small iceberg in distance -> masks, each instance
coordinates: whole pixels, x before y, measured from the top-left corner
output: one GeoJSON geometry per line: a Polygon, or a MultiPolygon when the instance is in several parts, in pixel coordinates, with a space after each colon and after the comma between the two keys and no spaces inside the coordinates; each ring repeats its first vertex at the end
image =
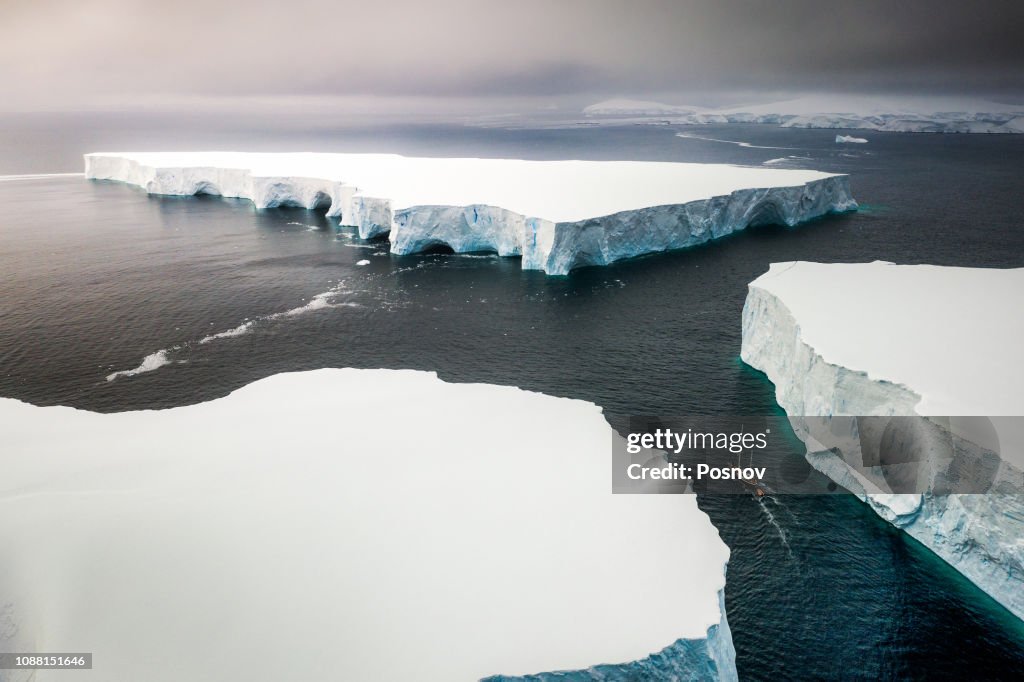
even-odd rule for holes
{"type": "Polygon", "coordinates": [[[835,143],[840,144],[846,143],[863,144],[868,142],[868,139],[853,136],[843,135],[836,135],[835,139],[835,143]]]}

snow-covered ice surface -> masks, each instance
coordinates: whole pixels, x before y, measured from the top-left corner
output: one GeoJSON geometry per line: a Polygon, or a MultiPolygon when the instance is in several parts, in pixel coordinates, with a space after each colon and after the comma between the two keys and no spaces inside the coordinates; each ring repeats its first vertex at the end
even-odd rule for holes
{"type": "MultiPolygon", "coordinates": [[[[80,680],[361,680],[473,680],[487,676],[577,670],[558,679],[588,679],[592,664],[616,664],[621,678],[659,674],[670,679],[736,678],[734,652],[722,604],[728,549],[692,495],[611,495],[612,432],[597,405],[504,387],[445,383],[430,372],[343,369],[277,375],[251,384],[217,401],[166,410],[100,414],[0,399],[0,464],[0,651],[91,651],[95,669],[73,673],[80,680]]],[[[62,672],[0,671],[0,680],[63,680],[62,672]]]]}
{"type": "Polygon", "coordinates": [[[1024,618],[1024,434],[1019,416],[1024,415],[1024,366],[1018,361],[1024,324],[1019,301],[1024,290],[1024,269],[983,269],[885,263],[837,264],[795,262],[772,264],[769,271],[751,283],[743,312],[742,360],[765,373],[775,385],[777,399],[808,448],[808,461],[870,504],[875,511],[925,544],[1018,616],[1024,618]],[[869,471],[829,447],[844,438],[865,442],[863,426],[842,416],[913,415],[930,416],[926,423],[977,449],[990,465],[991,492],[984,494],[932,494],[950,467],[940,449],[928,450],[919,468],[920,494],[891,494],[884,469],[869,471]]]}
{"type": "Polygon", "coordinates": [[[861,129],[899,132],[967,133],[1024,133],[1024,106],[967,97],[843,95],[830,94],[804,96],[780,101],[716,108],[621,100],[610,100],[586,107],[582,112],[588,121],[613,123],[632,122],[651,122],[692,125],[731,123],[762,123],[779,125],[783,127],[861,129]]]}
{"type": "Polygon", "coordinates": [[[153,194],[178,195],[210,194],[251,199],[258,209],[280,206],[323,207],[342,224],[356,227],[364,240],[387,234],[394,254],[415,254],[446,245],[457,253],[492,251],[504,256],[522,256],[522,267],[562,276],[577,267],[604,264],[644,254],[693,246],[765,222],[793,226],[829,213],[856,209],[846,176],[794,169],[753,168],[714,164],[614,161],[537,161],[498,159],[416,158],[385,154],[181,152],[175,153],[97,153],[84,156],[87,178],[118,181],[138,186],[153,194]]]}

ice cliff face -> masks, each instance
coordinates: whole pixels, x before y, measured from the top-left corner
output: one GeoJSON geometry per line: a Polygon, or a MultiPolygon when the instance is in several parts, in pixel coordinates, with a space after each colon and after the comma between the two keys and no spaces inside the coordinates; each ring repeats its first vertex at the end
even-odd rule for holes
{"type": "Polygon", "coordinates": [[[84,157],[86,178],[119,181],[143,188],[147,193],[161,195],[188,196],[203,194],[250,200],[259,209],[289,206],[309,209],[326,208],[327,217],[348,216],[350,223],[360,227],[360,234],[368,238],[378,233],[378,227],[382,222],[385,230],[390,228],[390,210],[386,202],[364,197],[354,197],[356,188],[341,182],[315,178],[259,176],[242,167],[206,166],[155,166],[128,155],[89,154],[84,157]]]}
{"type": "Polygon", "coordinates": [[[523,268],[543,270],[550,274],[566,274],[574,268],[589,265],[602,265],[645,254],[691,247],[755,226],[771,224],[793,226],[831,213],[852,210],[857,206],[850,193],[847,176],[835,176],[796,187],[738,190],[730,194],[678,205],[652,207],[571,223],[527,225],[523,249],[523,268]]]}
{"type": "Polygon", "coordinates": [[[209,194],[250,199],[258,209],[286,206],[324,209],[341,224],[355,227],[363,240],[388,234],[392,253],[405,256],[447,246],[457,253],[484,251],[522,258],[522,268],[563,276],[576,267],[607,264],[639,255],[693,246],[749,227],[766,224],[796,225],[830,213],[856,209],[846,176],[807,171],[747,168],[707,164],[457,159],[413,159],[391,155],[281,155],[190,153],[186,154],[90,154],[85,157],[87,178],[124,181],[154,194],[179,195],[209,194]]]}
{"type": "MultiPolygon", "coordinates": [[[[884,263],[839,266],[806,263],[773,264],[769,273],[751,283],[743,311],[741,359],[765,373],[775,385],[776,400],[786,411],[796,433],[807,446],[807,459],[817,469],[864,500],[880,516],[917,539],[1018,616],[1024,618],[1024,476],[1020,467],[1021,441],[1013,433],[1001,432],[1001,456],[953,436],[951,420],[935,417],[920,421],[924,428],[956,441],[960,451],[973,446],[981,455],[967,460],[975,470],[987,466],[985,494],[940,494],[952,469],[947,451],[927,447],[914,468],[921,494],[892,494],[886,485],[894,467],[865,467],[861,445],[874,439],[874,447],[884,451],[888,444],[871,432],[871,416],[934,414],[924,399],[934,393],[934,384],[919,393],[906,384],[917,384],[911,369],[899,376],[902,381],[887,380],[895,371],[867,361],[857,361],[826,336],[808,339],[826,324],[834,329],[836,339],[846,336],[851,344],[871,343],[868,336],[889,329],[879,344],[897,358],[903,353],[899,339],[908,335],[906,351],[927,357],[936,348],[961,347],[955,334],[934,334],[923,317],[938,317],[934,324],[947,327],[949,319],[967,327],[976,344],[981,341],[971,329],[970,311],[961,308],[951,296],[946,316],[914,317],[914,297],[902,295],[897,278],[888,277],[893,268],[911,269],[898,274],[911,281],[903,292],[940,288],[939,279],[944,278],[952,288],[972,273],[962,268],[931,268],[930,266],[892,266],[884,263]],[[845,304],[858,293],[846,285],[859,280],[868,288],[873,280],[881,280],[879,297],[872,297],[871,318],[845,304]],[[911,327],[915,320],[925,327],[918,338],[890,328],[889,319],[911,316],[911,327]],[[818,319],[808,314],[807,298],[825,299],[818,311],[832,310],[818,319]],[[887,316],[883,295],[891,301],[888,308],[897,312],[887,316]]],[[[1024,271],[995,271],[999,281],[1024,281],[1024,271]]],[[[1006,386],[1017,386],[1012,376],[989,382],[998,398],[1002,380],[1006,386]]],[[[972,400],[968,389],[962,385],[950,392],[956,400],[972,400]]],[[[962,406],[942,405],[945,414],[972,414],[962,406]]],[[[952,368],[949,356],[933,370],[939,374],[952,368]]],[[[998,287],[982,282],[998,300],[998,287]]],[[[985,371],[976,364],[968,369],[971,374],[985,371]]],[[[986,405],[981,413],[1000,414],[986,405]]],[[[988,324],[986,334],[1001,335],[988,324]]],[[[942,398],[930,397],[931,406],[942,398]]],[[[1004,340],[1012,345],[1018,337],[1004,340]]],[[[993,306],[998,309],[1003,304],[997,300],[993,306]]]]}
{"type": "MultiPolygon", "coordinates": [[[[594,666],[586,669],[539,673],[523,676],[510,676],[500,675],[483,678],[482,682],[592,682],[596,680],[611,682],[637,680],[671,680],[679,682],[705,682],[709,680],[728,682],[739,680],[735,664],[735,649],[727,620],[723,617],[720,623],[709,628],[706,639],[681,639],[670,646],[642,660],[624,664],[607,664],[594,666]]],[[[719,593],[720,607],[725,614],[724,593],[719,593]]]]}
{"type": "Polygon", "coordinates": [[[541,219],[525,217],[504,209],[486,206],[456,207],[418,207],[397,212],[391,236],[392,254],[414,254],[440,246],[450,247],[454,252],[494,251],[503,256],[522,256],[522,269],[543,271],[550,275],[565,275],[577,267],[608,264],[640,255],[690,247],[754,226],[772,224],[793,226],[830,213],[856,209],[846,176],[835,176],[796,187],[738,190],[730,194],[678,205],[657,206],[579,221],[556,223],[541,219]]]}

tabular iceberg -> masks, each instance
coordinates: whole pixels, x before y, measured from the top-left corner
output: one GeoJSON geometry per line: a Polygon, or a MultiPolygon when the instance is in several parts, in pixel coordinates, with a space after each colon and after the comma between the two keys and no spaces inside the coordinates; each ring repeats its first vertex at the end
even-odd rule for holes
{"type": "MultiPolygon", "coordinates": [[[[73,673],[80,680],[180,680],[186,667],[191,680],[461,680],[578,670],[603,662],[627,676],[658,669],[683,677],[736,679],[734,652],[722,600],[729,551],[692,495],[611,495],[611,447],[615,436],[596,405],[503,387],[444,383],[430,372],[344,369],[275,375],[212,402],[166,410],[100,414],[0,399],[0,464],[0,651],[91,651],[96,669],[73,673]]],[[[31,680],[64,679],[64,673],[40,670],[31,680]]],[[[0,671],[0,680],[21,680],[21,671],[0,671]]]]}
{"type": "Polygon", "coordinates": [[[1016,360],[1024,328],[1018,305],[1024,286],[1024,269],[1008,270],[896,265],[890,263],[830,264],[797,262],[772,264],[769,271],[751,283],[743,312],[742,360],[765,373],[775,385],[777,402],[785,409],[796,432],[807,445],[809,463],[865,500],[878,514],[922,542],[1018,616],[1024,618],[1024,424],[1024,368],[1016,360]],[[893,494],[886,478],[896,466],[874,468],[878,476],[863,476],[864,468],[850,461],[842,448],[828,447],[842,437],[865,440],[851,416],[916,414],[929,417],[921,422],[982,453],[971,465],[984,467],[986,494],[938,494],[952,465],[962,467],[959,461],[940,460],[941,450],[925,449],[915,467],[920,494],[893,494]],[[977,435],[979,417],[990,433],[977,435]],[[821,433],[822,423],[831,424],[829,433],[821,433]]]}
{"type": "Polygon", "coordinates": [[[830,213],[856,209],[846,176],[813,171],[657,162],[530,161],[499,159],[438,159],[366,154],[260,154],[201,152],[88,154],[84,157],[87,178],[120,181],[139,186],[153,194],[179,195],[210,194],[251,199],[258,209],[287,205],[327,209],[327,215],[357,228],[362,239],[388,234],[393,254],[414,254],[445,246],[456,252],[493,251],[500,255],[522,257],[522,267],[562,276],[577,267],[608,264],[625,258],[696,245],[753,226],[770,223],[792,226],[830,213]]]}

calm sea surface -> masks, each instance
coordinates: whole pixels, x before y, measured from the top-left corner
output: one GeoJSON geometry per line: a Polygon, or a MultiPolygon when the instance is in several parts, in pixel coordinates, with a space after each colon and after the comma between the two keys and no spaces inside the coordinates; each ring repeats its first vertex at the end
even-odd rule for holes
{"type": "MultiPolygon", "coordinates": [[[[1024,230],[1020,222],[1024,136],[869,134],[868,145],[835,145],[835,131],[798,131],[759,126],[584,128],[534,131],[444,127],[332,128],[267,132],[252,124],[197,132],[181,121],[172,128],[120,120],[0,119],[0,174],[80,172],[82,152],[211,148],[247,150],[386,151],[449,156],[673,160],[757,165],[785,157],[776,165],[847,173],[863,210],[796,228],[761,228],[688,251],[647,257],[558,279],[520,270],[518,261],[489,256],[391,257],[385,243],[364,243],[336,232],[320,214],[294,209],[257,212],[248,202],[215,198],[156,198],[126,186],[73,177],[0,181],[0,396],[105,411],[169,407],[215,398],[269,374],[325,367],[411,368],[436,371],[447,381],[505,384],[598,403],[616,427],[629,415],[778,415],[769,381],[739,361],[741,311],[747,284],[778,260],[871,261],[993,267],[1024,267],[1024,230]],[[678,131],[720,141],[676,137],[678,131]]],[[[1024,626],[938,559],[846,495],[782,498],[760,502],[746,496],[706,497],[700,501],[732,550],[725,598],[742,677],[752,679],[811,677],[995,679],[1024,674],[1024,626]]],[[[336,429],[329,404],[308,418],[310,429],[336,429]]],[[[800,462],[798,442],[776,455],[800,462]]],[[[382,413],[380,429],[394,427],[382,413]]]]}

